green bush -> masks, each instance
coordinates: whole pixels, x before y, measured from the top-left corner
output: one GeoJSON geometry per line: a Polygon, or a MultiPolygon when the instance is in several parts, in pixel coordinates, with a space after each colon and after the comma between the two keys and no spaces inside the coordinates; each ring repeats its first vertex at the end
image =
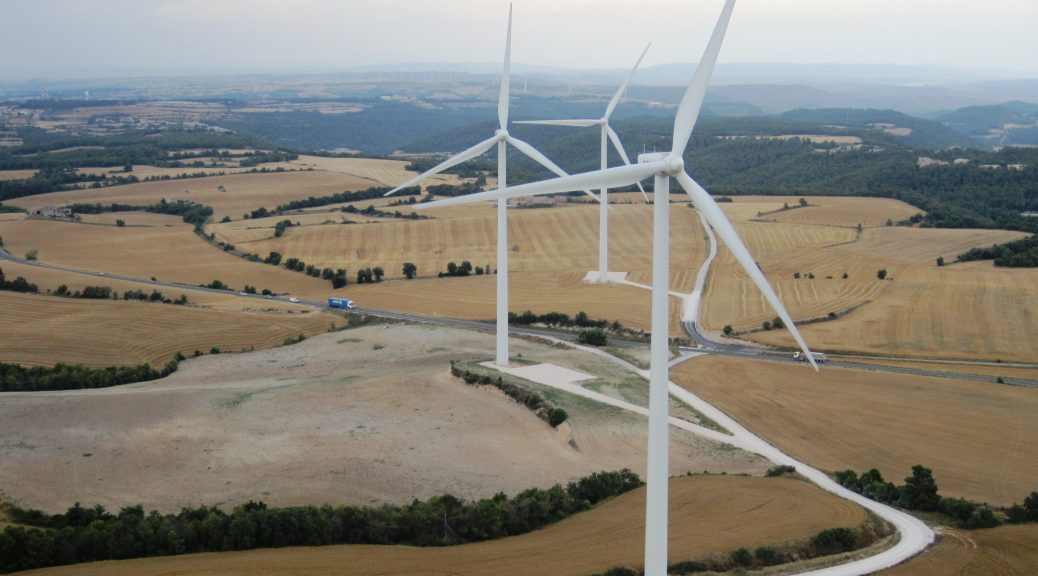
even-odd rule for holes
{"type": "Polygon", "coordinates": [[[847,528],[834,528],[821,531],[813,537],[811,541],[816,550],[819,555],[826,555],[849,551],[856,549],[858,537],[854,530],[847,528]]]}
{"type": "Polygon", "coordinates": [[[606,332],[600,328],[589,328],[580,331],[578,335],[578,341],[583,344],[594,346],[603,346],[607,344],[608,340],[606,332]]]}

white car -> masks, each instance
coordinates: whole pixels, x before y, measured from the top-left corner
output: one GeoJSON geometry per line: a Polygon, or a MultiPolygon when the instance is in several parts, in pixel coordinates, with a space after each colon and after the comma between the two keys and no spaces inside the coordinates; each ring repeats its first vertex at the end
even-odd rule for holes
{"type": "Polygon", "coordinates": [[[242,296],[248,296],[248,293],[244,292],[239,292],[239,295],[242,296]]]}
{"type": "Polygon", "coordinates": [[[289,301],[293,303],[298,303],[299,301],[299,299],[295,297],[291,297],[290,296],[289,301]]]}

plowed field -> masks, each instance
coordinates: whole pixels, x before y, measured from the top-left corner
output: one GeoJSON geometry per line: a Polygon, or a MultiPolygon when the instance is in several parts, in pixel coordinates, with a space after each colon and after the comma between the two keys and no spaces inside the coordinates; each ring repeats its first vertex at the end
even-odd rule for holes
{"type": "Polygon", "coordinates": [[[900,566],[878,573],[882,576],[946,575],[967,576],[1028,576],[1038,573],[1038,525],[1026,525],[1004,526],[992,529],[971,531],[960,531],[946,530],[941,541],[932,549],[900,566]]]}

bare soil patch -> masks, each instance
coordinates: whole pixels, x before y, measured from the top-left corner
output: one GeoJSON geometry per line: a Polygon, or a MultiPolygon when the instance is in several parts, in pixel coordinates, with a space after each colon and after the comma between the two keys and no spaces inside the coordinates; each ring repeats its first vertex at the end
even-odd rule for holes
{"type": "MultiPolygon", "coordinates": [[[[183,362],[177,373],[161,380],[101,390],[5,394],[0,405],[0,486],[13,503],[58,512],[77,501],[115,508],[139,503],[165,512],[200,503],[230,507],[255,498],[276,505],[403,502],[449,492],[468,499],[568,481],[605,469],[630,468],[644,475],[646,419],[546,388],[539,392],[569,413],[569,433],[552,428],[527,409],[489,388],[468,386],[448,373],[450,359],[492,359],[493,335],[425,326],[373,326],[313,337],[300,344],[243,354],[205,356],[183,362]]],[[[760,473],[768,467],[761,458],[674,430],[671,436],[672,470],[760,473]]],[[[606,378],[618,378],[623,369],[597,356],[513,340],[513,353],[606,378]]]]}
{"type": "Polygon", "coordinates": [[[931,549],[902,565],[879,573],[882,576],[906,576],[924,574],[953,574],[961,576],[1026,576],[1038,573],[1038,525],[1026,525],[1004,526],[992,529],[969,531],[945,530],[941,541],[931,549]]]}

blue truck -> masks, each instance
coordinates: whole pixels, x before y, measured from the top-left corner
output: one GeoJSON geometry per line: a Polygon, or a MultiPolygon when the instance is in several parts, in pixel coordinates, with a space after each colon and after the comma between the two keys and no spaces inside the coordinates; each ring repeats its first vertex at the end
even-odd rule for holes
{"type": "Polygon", "coordinates": [[[337,308],[342,309],[351,310],[355,309],[355,305],[354,301],[344,298],[328,297],[328,306],[331,308],[337,308]]]}

